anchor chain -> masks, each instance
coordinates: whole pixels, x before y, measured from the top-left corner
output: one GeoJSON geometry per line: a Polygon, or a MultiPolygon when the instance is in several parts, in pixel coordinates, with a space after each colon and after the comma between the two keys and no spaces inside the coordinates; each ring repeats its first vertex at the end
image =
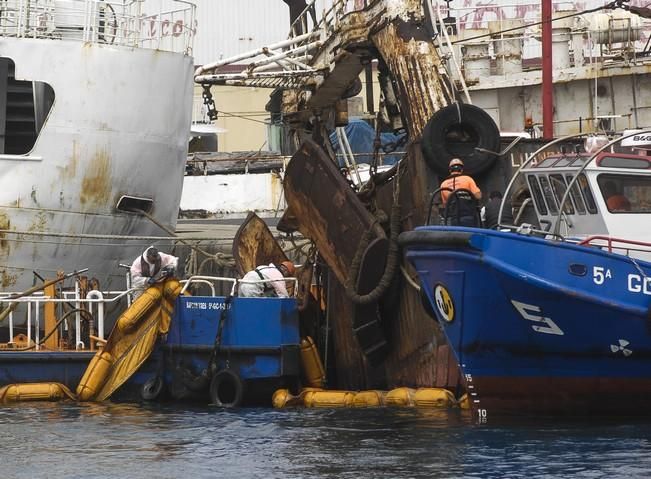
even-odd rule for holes
{"type": "Polygon", "coordinates": [[[209,84],[202,84],[203,91],[202,94],[203,102],[206,107],[206,113],[210,121],[214,121],[218,119],[218,112],[215,105],[215,102],[211,93],[209,84]]]}

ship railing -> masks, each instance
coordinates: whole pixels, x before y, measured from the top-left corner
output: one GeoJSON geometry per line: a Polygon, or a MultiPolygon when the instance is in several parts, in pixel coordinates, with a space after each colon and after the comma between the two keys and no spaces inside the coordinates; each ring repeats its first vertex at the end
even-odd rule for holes
{"type": "Polygon", "coordinates": [[[601,235],[593,235],[579,242],[578,244],[583,246],[596,247],[609,252],[621,254],[628,256],[641,253],[646,254],[651,253],[651,243],[647,242],[624,239],[601,235]]]}
{"type": "Polygon", "coordinates": [[[365,9],[374,0],[334,0],[318,1],[318,3],[323,5],[322,13],[319,15],[316,8],[317,0],[308,0],[304,9],[291,24],[288,38],[293,38],[304,34],[311,31],[318,31],[321,35],[321,40],[325,40],[337,30],[339,21],[345,14],[365,9]]]}
{"type": "Polygon", "coordinates": [[[201,285],[199,284],[207,285],[210,289],[213,297],[218,295],[216,295],[215,283],[224,282],[230,284],[230,289],[229,296],[236,296],[239,290],[239,285],[244,283],[249,284],[256,284],[278,282],[283,282],[293,287],[289,290],[292,297],[296,297],[298,290],[298,279],[294,277],[286,277],[282,279],[274,280],[267,279],[251,280],[245,280],[227,277],[203,276],[193,276],[185,280],[181,281],[183,288],[180,294],[184,294],[191,286],[201,285]]]}
{"type": "Polygon", "coordinates": [[[193,3],[183,0],[172,0],[179,8],[163,8],[170,3],[163,0],[106,1],[102,0],[4,0],[0,5],[0,36],[41,39],[66,40],[177,52],[191,54],[195,34],[196,8],[193,3]]]}
{"type": "MultiPolygon", "coordinates": [[[[74,291],[64,291],[61,298],[54,298],[38,292],[31,295],[18,298],[13,298],[14,293],[4,292],[0,294],[0,305],[6,308],[15,303],[22,305],[26,308],[25,322],[27,345],[31,346],[33,337],[34,341],[33,349],[39,351],[42,345],[40,336],[42,319],[45,315],[45,308],[47,304],[59,304],[74,305],[76,312],[74,313],[75,349],[80,350],[86,349],[86,345],[82,340],[81,330],[82,320],[82,308],[90,314],[89,329],[97,332],[97,337],[101,342],[106,336],[104,319],[107,306],[117,302],[135,292],[140,290],[134,288],[122,291],[106,291],[92,290],[87,293],[84,299],[77,284],[74,291]]],[[[14,334],[16,327],[13,308],[8,314],[8,322],[9,344],[13,344],[14,334]]],[[[53,331],[44,331],[45,337],[53,331]]],[[[68,328],[67,320],[63,327],[68,328]]],[[[57,323],[56,328],[62,326],[57,323]]]]}

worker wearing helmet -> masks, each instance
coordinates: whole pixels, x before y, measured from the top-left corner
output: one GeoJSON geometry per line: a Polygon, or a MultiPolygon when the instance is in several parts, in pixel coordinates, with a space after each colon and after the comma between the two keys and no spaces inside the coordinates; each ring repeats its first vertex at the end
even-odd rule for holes
{"type": "Polygon", "coordinates": [[[464,174],[464,165],[462,160],[458,158],[453,158],[449,164],[449,170],[450,176],[441,183],[441,193],[442,205],[444,208],[451,193],[451,192],[460,189],[464,189],[470,191],[477,201],[481,199],[481,191],[477,186],[474,180],[469,176],[464,174]]]}
{"type": "Polygon", "coordinates": [[[295,276],[296,271],[294,264],[290,261],[283,261],[277,266],[272,263],[268,265],[262,265],[257,267],[253,270],[246,273],[239,283],[239,297],[278,297],[285,298],[289,296],[287,290],[285,278],[295,276]]]}
{"type": "MultiPolygon", "coordinates": [[[[143,290],[155,283],[163,280],[168,277],[174,276],[178,263],[178,258],[174,256],[161,252],[153,246],[150,246],[138,257],[133,262],[130,269],[131,283],[131,287],[143,290]]],[[[135,300],[143,291],[136,291],[133,296],[135,300]]]]}

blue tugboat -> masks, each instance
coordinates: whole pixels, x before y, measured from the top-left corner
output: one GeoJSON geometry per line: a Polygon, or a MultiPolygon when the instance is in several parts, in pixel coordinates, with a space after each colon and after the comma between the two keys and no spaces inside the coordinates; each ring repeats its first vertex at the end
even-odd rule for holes
{"type": "Polygon", "coordinates": [[[595,154],[578,153],[549,156],[539,163],[529,162],[521,168],[540,223],[547,231],[530,225],[500,225],[499,230],[445,226],[426,226],[401,234],[400,241],[421,280],[421,285],[463,371],[472,408],[480,421],[502,414],[575,414],[650,415],[651,409],[651,264],[651,156],[616,148],[614,141],[595,154]],[[612,201],[612,185],[626,200],[612,201]]]}
{"type": "MultiPolygon", "coordinates": [[[[273,393],[277,389],[287,387],[293,390],[298,387],[300,352],[300,339],[296,298],[262,298],[202,296],[182,296],[177,297],[174,315],[166,338],[154,355],[138,372],[132,380],[140,389],[141,397],[148,400],[156,399],[166,392],[175,400],[198,400],[225,407],[232,407],[244,404],[269,404],[273,393]]],[[[190,278],[186,286],[190,285],[195,278],[190,278]]]]}
{"type": "MultiPolygon", "coordinates": [[[[167,399],[210,403],[225,407],[234,407],[245,404],[270,403],[273,390],[283,387],[293,388],[298,384],[300,351],[300,344],[296,298],[245,298],[236,296],[236,280],[230,278],[194,277],[181,284],[174,279],[148,289],[118,319],[108,340],[91,335],[91,341],[99,347],[96,351],[87,350],[81,341],[77,341],[77,349],[70,350],[46,341],[61,333],[61,319],[54,324],[46,322],[43,332],[48,338],[40,339],[41,330],[38,321],[25,324],[30,336],[5,344],[0,353],[0,400],[30,400],[59,399],[66,396],[83,400],[102,400],[110,397],[120,400],[156,400],[167,399]],[[212,283],[216,281],[230,281],[233,285],[230,296],[222,297],[213,295],[207,296],[188,296],[183,293],[195,283],[212,283]],[[2,386],[15,385],[8,389],[2,386]]],[[[28,297],[21,300],[33,311],[39,311],[49,298],[28,297]]],[[[89,298],[77,301],[98,305],[98,311],[119,296],[109,299],[97,299],[97,291],[89,298]]],[[[81,329],[79,321],[75,329],[81,329]]]]}

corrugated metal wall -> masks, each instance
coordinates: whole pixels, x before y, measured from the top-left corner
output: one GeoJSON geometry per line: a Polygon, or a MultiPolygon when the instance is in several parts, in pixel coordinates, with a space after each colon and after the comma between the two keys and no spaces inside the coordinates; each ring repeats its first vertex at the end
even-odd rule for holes
{"type": "Polygon", "coordinates": [[[194,46],[195,64],[199,65],[225,58],[286,39],[289,29],[289,10],[286,4],[281,0],[193,0],[197,6],[198,25],[194,46]]]}

